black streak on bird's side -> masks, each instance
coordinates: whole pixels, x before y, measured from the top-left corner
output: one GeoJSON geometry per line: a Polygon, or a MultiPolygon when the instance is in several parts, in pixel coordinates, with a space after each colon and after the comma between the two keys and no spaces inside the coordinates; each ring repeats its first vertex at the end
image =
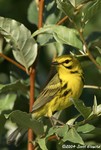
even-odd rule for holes
{"type": "Polygon", "coordinates": [[[66,96],[71,92],[71,89],[67,90],[65,89],[69,89],[66,87],[68,87],[68,83],[65,83],[62,88],[61,90],[64,91],[61,96],[61,97],[66,96]]]}
{"type": "Polygon", "coordinates": [[[69,73],[76,74],[79,72],[77,71],[72,71],[69,73]]]}
{"type": "Polygon", "coordinates": [[[71,91],[71,89],[70,89],[66,91],[64,91],[63,96],[67,96],[71,91]]]}
{"type": "Polygon", "coordinates": [[[62,88],[63,90],[67,88],[67,83],[65,83],[62,88]]]}

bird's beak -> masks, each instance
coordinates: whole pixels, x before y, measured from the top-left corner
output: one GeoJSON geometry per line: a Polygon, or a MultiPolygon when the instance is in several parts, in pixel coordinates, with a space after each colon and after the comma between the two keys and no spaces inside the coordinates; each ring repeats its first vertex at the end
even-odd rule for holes
{"type": "Polygon", "coordinates": [[[55,65],[57,65],[60,64],[56,61],[54,61],[50,64],[55,65]]]}

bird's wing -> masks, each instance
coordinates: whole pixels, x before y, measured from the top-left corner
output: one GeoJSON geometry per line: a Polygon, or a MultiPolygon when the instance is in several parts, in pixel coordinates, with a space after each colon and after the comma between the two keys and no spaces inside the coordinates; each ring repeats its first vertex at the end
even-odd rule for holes
{"type": "Polygon", "coordinates": [[[57,73],[50,81],[48,84],[39,95],[33,106],[32,111],[32,112],[35,111],[40,108],[53,99],[53,98],[60,89],[60,81],[57,73]]]}

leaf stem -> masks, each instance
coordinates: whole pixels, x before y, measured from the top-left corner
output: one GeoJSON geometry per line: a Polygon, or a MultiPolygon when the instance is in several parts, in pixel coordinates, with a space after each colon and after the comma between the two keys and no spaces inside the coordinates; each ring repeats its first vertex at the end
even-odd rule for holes
{"type": "Polygon", "coordinates": [[[0,53],[0,57],[2,57],[8,61],[16,66],[22,70],[26,72],[26,71],[25,67],[24,67],[15,61],[8,57],[2,53],[0,53]]]}

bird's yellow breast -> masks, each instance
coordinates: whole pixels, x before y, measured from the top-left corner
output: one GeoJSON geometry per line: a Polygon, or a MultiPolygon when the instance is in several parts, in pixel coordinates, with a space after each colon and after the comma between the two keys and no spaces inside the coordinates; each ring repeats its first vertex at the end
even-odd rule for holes
{"type": "Polygon", "coordinates": [[[62,79],[64,79],[62,83],[61,84],[60,92],[59,90],[58,92],[53,99],[41,108],[36,112],[34,114],[36,118],[38,118],[42,116],[46,116],[51,117],[53,112],[58,110],[62,110],[68,107],[72,104],[71,98],[74,98],[72,99],[76,100],[80,97],[83,87],[83,83],[81,77],[77,75],[78,76],[70,75],[72,76],[67,75],[67,76],[62,79]]]}
{"type": "MultiPolygon", "coordinates": [[[[62,83],[63,85],[61,86],[62,88],[60,92],[62,94],[58,94],[57,98],[56,100],[54,99],[53,101],[58,101],[58,104],[55,106],[52,107],[57,107],[56,110],[59,110],[64,109],[68,107],[72,104],[71,98],[74,98],[72,99],[77,100],[80,96],[82,92],[83,87],[83,83],[81,77],[77,75],[78,76],[73,75],[69,76],[68,74],[65,78],[64,76],[64,81],[62,83]],[[64,90],[63,88],[64,86],[64,90]]],[[[55,103],[56,105],[56,102],[55,103]]]]}

